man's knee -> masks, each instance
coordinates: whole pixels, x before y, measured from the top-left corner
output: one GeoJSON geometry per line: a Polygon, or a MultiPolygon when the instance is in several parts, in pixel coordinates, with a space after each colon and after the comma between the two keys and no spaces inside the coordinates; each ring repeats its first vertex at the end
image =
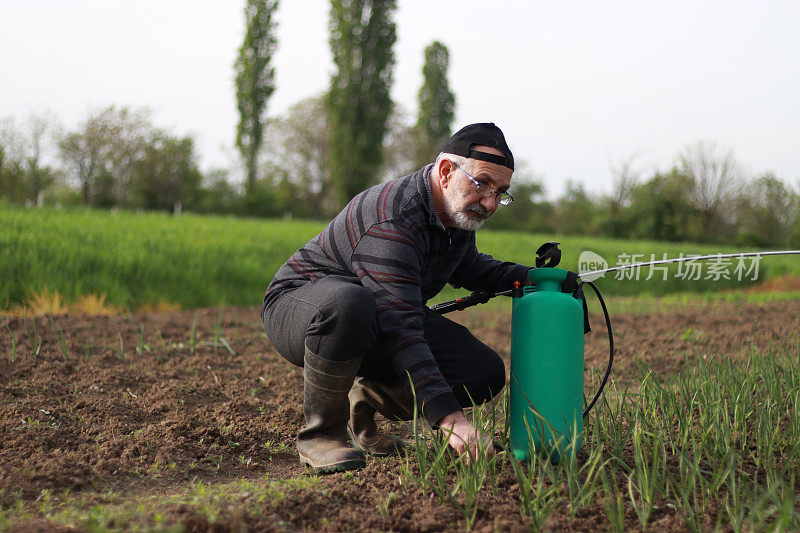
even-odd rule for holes
{"type": "Polygon", "coordinates": [[[377,337],[376,307],[374,295],[369,289],[355,283],[339,283],[336,289],[319,309],[319,312],[309,326],[307,333],[309,348],[316,351],[321,357],[339,360],[361,355],[373,345],[377,337]]]}
{"type": "Polygon", "coordinates": [[[356,325],[366,325],[375,322],[376,314],[376,306],[374,294],[368,289],[360,285],[347,283],[343,285],[336,299],[328,302],[328,306],[337,314],[339,320],[344,324],[349,326],[356,325]]]}

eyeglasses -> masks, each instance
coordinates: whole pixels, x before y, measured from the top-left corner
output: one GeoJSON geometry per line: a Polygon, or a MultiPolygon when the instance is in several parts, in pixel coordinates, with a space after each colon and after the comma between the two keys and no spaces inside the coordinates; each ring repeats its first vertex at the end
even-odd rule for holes
{"type": "Polygon", "coordinates": [[[490,198],[493,197],[500,205],[507,206],[513,202],[514,200],[512,196],[506,192],[501,192],[484,182],[478,181],[468,173],[459,165],[453,161],[451,161],[454,165],[464,173],[475,185],[475,189],[478,194],[484,197],[490,198]]]}

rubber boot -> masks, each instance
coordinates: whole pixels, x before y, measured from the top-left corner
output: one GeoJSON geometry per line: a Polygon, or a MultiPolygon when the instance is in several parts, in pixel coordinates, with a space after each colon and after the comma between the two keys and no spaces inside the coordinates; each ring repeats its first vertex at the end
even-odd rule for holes
{"type": "Polygon", "coordinates": [[[350,419],[348,425],[348,429],[356,447],[369,454],[381,457],[402,454],[406,445],[404,441],[394,436],[380,434],[374,419],[375,413],[378,412],[388,419],[402,421],[412,419],[414,414],[414,401],[410,385],[407,380],[399,379],[393,382],[386,382],[359,378],[354,384],[349,394],[350,406],[350,419]]]}
{"type": "Polygon", "coordinates": [[[347,430],[349,411],[348,394],[361,361],[361,357],[339,362],[326,360],[316,355],[306,347],[304,358],[304,393],[303,408],[306,424],[298,433],[297,446],[301,463],[312,468],[319,473],[326,473],[351,470],[362,468],[366,465],[364,454],[350,446],[347,430]]]}

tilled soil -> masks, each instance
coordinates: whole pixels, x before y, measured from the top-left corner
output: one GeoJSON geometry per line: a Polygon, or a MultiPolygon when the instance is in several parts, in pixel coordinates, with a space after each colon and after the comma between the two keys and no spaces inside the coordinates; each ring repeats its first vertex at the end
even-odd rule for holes
{"type": "MultiPolygon", "coordinates": [[[[86,506],[120,499],[164,495],[164,504],[155,503],[167,524],[182,525],[193,531],[242,529],[273,530],[295,529],[440,531],[465,529],[464,516],[451,506],[423,496],[421,490],[403,481],[401,459],[370,460],[366,469],[354,474],[333,474],[303,485],[296,480],[310,477],[298,463],[293,445],[302,421],[302,371],[281,358],[263,335],[256,308],[228,308],[155,314],[106,317],[63,316],[30,318],[5,317],[0,341],[0,504],[36,507],[46,493],[51,502],[83,496],[86,506]],[[192,483],[214,484],[266,479],[282,482],[280,498],[254,511],[252,502],[224,506],[214,521],[190,505],[169,505],[167,496],[192,483]]],[[[761,349],[800,343],[800,301],[759,305],[714,305],[669,312],[612,316],[616,343],[615,381],[635,383],[638,369],[647,368],[659,375],[671,374],[698,357],[741,358],[754,346],[761,349]]],[[[475,525],[476,530],[513,530],[529,528],[529,518],[519,516],[518,486],[512,473],[499,478],[499,490],[482,498],[475,525]]],[[[510,345],[509,313],[477,309],[451,315],[508,360],[510,345]]],[[[556,529],[598,530],[610,528],[600,503],[571,519],[557,508],[547,525],[556,529]]],[[[603,369],[608,356],[607,339],[601,316],[591,317],[595,331],[586,337],[587,384],[597,380],[592,369],[603,369]]],[[[674,513],[655,518],[658,529],[683,529],[682,522],[674,513]]],[[[19,529],[49,529],[52,525],[42,519],[16,524],[19,529]]]]}

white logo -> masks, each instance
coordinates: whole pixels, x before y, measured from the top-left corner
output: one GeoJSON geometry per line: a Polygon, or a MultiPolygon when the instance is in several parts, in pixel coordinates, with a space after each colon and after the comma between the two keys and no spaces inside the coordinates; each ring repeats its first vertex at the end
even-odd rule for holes
{"type": "Polygon", "coordinates": [[[591,251],[586,250],[580,254],[578,264],[578,272],[582,280],[587,281],[592,281],[604,277],[604,273],[597,273],[586,276],[583,274],[608,268],[608,263],[603,257],[591,251]]]}

